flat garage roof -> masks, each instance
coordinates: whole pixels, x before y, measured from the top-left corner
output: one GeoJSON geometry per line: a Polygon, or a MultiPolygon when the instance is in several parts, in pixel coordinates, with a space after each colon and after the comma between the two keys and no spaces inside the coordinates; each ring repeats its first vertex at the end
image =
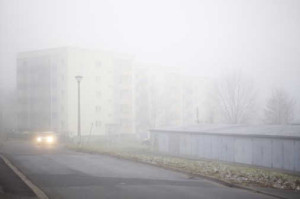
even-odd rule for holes
{"type": "Polygon", "coordinates": [[[223,124],[221,125],[205,124],[202,125],[188,126],[182,127],[160,128],[149,130],[152,132],[186,133],[198,134],[216,134],[221,135],[219,134],[230,135],[242,135],[247,136],[253,135],[264,136],[268,137],[269,136],[300,137],[300,125],[231,125],[223,124]]]}

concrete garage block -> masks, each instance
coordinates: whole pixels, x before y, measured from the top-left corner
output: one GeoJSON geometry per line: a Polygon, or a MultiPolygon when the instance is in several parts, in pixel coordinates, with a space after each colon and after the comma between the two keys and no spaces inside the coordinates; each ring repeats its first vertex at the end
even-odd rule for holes
{"type": "Polygon", "coordinates": [[[169,148],[168,137],[168,135],[166,134],[164,135],[160,135],[158,138],[159,146],[159,150],[164,153],[167,153],[169,148]]]}
{"type": "Polygon", "coordinates": [[[192,152],[193,140],[193,136],[189,134],[188,136],[187,134],[187,154],[188,156],[192,156],[192,152]]]}
{"type": "Polygon", "coordinates": [[[211,136],[212,140],[212,145],[211,150],[212,148],[211,158],[213,159],[220,160],[221,158],[222,142],[222,137],[220,136],[218,136],[214,135],[216,136],[211,136]]]}
{"type": "Polygon", "coordinates": [[[249,138],[236,138],[234,144],[234,148],[235,154],[234,161],[240,163],[248,164],[252,164],[252,140],[249,138]]]}
{"type": "Polygon", "coordinates": [[[277,168],[282,169],[283,167],[283,140],[275,139],[273,139],[272,142],[272,166],[273,168],[277,168]]]}
{"type": "Polygon", "coordinates": [[[204,158],[206,158],[211,159],[212,149],[212,136],[208,135],[204,135],[203,138],[203,142],[204,158]]]}
{"type": "Polygon", "coordinates": [[[272,146],[271,148],[272,141],[268,139],[260,138],[253,138],[253,160],[253,164],[256,165],[260,166],[271,167],[272,163],[272,146]]]}
{"type": "Polygon", "coordinates": [[[197,141],[197,146],[198,144],[197,149],[197,157],[204,158],[205,156],[205,151],[204,147],[205,149],[204,142],[204,137],[206,136],[200,135],[199,136],[198,135],[196,139],[197,141]]]}
{"type": "Polygon", "coordinates": [[[181,155],[181,156],[186,154],[185,150],[186,148],[186,139],[185,135],[180,135],[179,140],[179,155],[181,155]]]}
{"type": "Polygon", "coordinates": [[[169,153],[173,155],[179,155],[179,135],[177,134],[169,134],[169,153]]]}
{"type": "Polygon", "coordinates": [[[181,150],[181,155],[187,156],[190,157],[192,153],[191,154],[192,148],[192,142],[191,135],[187,135],[189,134],[185,135],[180,139],[183,139],[182,145],[179,146],[182,147],[181,150]]]}
{"type": "Polygon", "coordinates": [[[290,170],[294,170],[294,155],[293,157],[294,149],[294,141],[292,140],[283,140],[283,169],[290,170]]]}
{"type": "Polygon", "coordinates": [[[190,142],[191,140],[191,156],[196,158],[197,157],[198,149],[198,145],[197,147],[198,143],[197,136],[195,135],[190,135],[190,140],[191,138],[190,142]]]}
{"type": "Polygon", "coordinates": [[[190,156],[191,152],[191,144],[189,135],[180,135],[180,149],[179,151],[181,156],[190,156]]]}
{"type": "Polygon", "coordinates": [[[222,137],[221,150],[221,160],[226,161],[233,162],[234,160],[234,140],[235,138],[227,136],[225,137],[226,136],[222,137]]]}
{"type": "Polygon", "coordinates": [[[296,140],[294,144],[294,155],[295,171],[300,172],[300,140],[296,140]]]}
{"type": "Polygon", "coordinates": [[[153,131],[150,139],[154,141],[160,152],[186,157],[201,158],[213,159],[246,164],[286,170],[300,172],[300,137],[265,135],[264,136],[252,134],[242,135],[211,133],[202,133],[204,132],[195,133],[194,131],[190,132],[161,132],[153,131]]]}

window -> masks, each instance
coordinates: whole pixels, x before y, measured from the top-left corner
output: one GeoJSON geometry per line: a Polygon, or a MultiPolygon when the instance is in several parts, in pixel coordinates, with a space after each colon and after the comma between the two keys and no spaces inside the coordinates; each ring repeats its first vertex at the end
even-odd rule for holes
{"type": "Polygon", "coordinates": [[[121,99],[126,98],[130,98],[130,90],[128,89],[122,89],[120,92],[120,97],[121,99]]]}
{"type": "Polygon", "coordinates": [[[101,77],[100,76],[96,76],[96,80],[98,83],[101,79],[101,77]]]}
{"type": "Polygon", "coordinates": [[[130,110],[129,106],[124,104],[125,105],[120,105],[120,109],[121,113],[126,114],[127,114],[131,111],[130,110]]]}
{"type": "Polygon", "coordinates": [[[96,106],[95,109],[95,110],[98,114],[101,110],[101,106],[96,106]]]}
{"type": "Polygon", "coordinates": [[[101,121],[97,120],[96,122],[95,120],[95,125],[96,127],[100,127],[101,125],[101,121]]]}
{"type": "Polygon", "coordinates": [[[102,64],[101,61],[97,61],[95,64],[96,68],[101,68],[102,64]]]}
{"type": "Polygon", "coordinates": [[[131,79],[131,76],[129,75],[121,75],[119,81],[120,84],[125,84],[128,83],[126,84],[130,83],[131,79]]]}

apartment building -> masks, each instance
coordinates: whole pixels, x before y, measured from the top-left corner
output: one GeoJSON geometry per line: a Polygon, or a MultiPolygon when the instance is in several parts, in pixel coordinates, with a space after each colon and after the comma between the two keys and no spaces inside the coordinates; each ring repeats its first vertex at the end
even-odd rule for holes
{"type": "Polygon", "coordinates": [[[172,67],[167,67],[154,65],[135,63],[135,82],[134,92],[135,102],[135,132],[142,138],[146,138],[148,134],[149,129],[164,127],[175,127],[187,125],[191,125],[201,123],[207,123],[212,122],[212,109],[209,102],[209,91],[211,88],[212,83],[206,78],[201,78],[197,76],[184,74],[180,68],[172,67]]]}
{"type": "Polygon", "coordinates": [[[122,134],[136,134],[142,139],[146,138],[150,128],[167,127],[174,127],[199,123],[210,122],[209,107],[207,103],[209,86],[209,80],[202,78],[183,74],[180,68],[159,66],[151,64],[143,64],[135,62],[131,56],[109,52],[66,47],[62,48],[42,50],[20,53],[17,60],[17,75],[18,111],[18,130],[38,131],[51,130],[77,135],[78,87],[75,76],[79,75],[83,76],[80,85],[81,95],[81,129],[82,135],[89,134],[91,130],[93,134],[117,135],[122,134]]]}
{"type": "Polygon", "coordinates": [[[35,131],[48,130],[70,133],[74,135],[77,131],[77,90],[78,86],[76,81],[75,76],[79,75],[84,76],[80,84],[81,90],[81,131],[83,135],[89,133],[91,129],[97,134],[122,133],[126,134],[134,132],[133,107],[133,60],[130,56],[114,53],[66,47],[62,48],[35,51],[20,53],[17,59],[17,75],[18,111],[18,129],[35,131]]]}

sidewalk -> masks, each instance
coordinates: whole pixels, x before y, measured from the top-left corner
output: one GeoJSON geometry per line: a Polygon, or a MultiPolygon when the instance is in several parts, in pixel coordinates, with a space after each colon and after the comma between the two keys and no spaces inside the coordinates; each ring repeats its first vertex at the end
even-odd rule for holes
{"type": "Polygon", "coordinates": [[[300,191],[284,189],[267,188],[272,186],[272,180],[276,180],[281,183],[278,185],[285,185],[285,182],[290,181],[298,183],[299,177],[271,170],[259,168],[234,165],[229,163],[206,160],[197,160],[187,159],[180,157],[173,157],[156,153],[151,151],[139,149],[138,150],[125,148],[111,147],[105,148],[98,146],[83,146],[79,147],[75,145],[70,145],[66,147],[75,151],[107,155],[139,162],[177,171],[185,173],[193,178],[194,177],[203,177],[227,186],[249,190],[282,199],[296,199],[300,198],[300,191]]]}

